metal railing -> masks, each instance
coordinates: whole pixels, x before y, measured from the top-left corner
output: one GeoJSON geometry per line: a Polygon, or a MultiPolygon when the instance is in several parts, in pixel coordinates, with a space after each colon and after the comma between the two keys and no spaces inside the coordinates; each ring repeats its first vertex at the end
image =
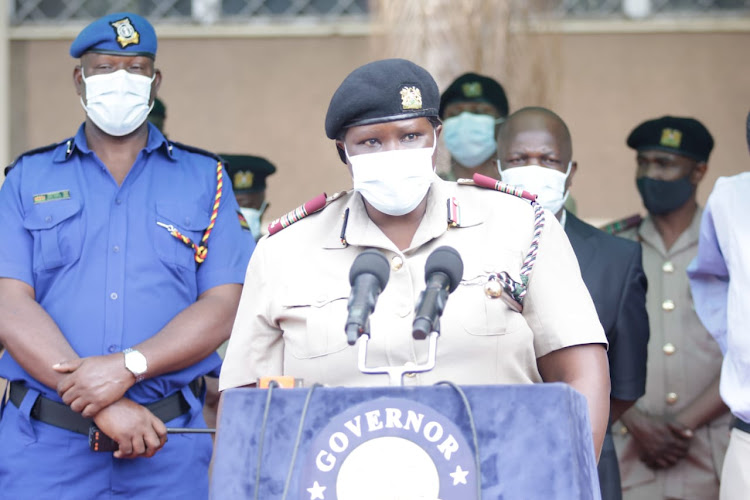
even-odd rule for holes
{"type": "MultiPolygon", "coordinates": [[[[286,22],[333,23],[345,21],[367,21],[370,11],[367,0],[10,0],[10,21],[13,26],[48,25],[85,22],[108,13],[120,11],[130,11],[143,15],[153,22],[163,23],[224,24],[255,22],[286,22]]],[[[531,5],[531,10],[538,14],[563,19],[570,19],[677,16],[707,16],[750,15],[750,0],[527,0],[492,0],[484,0],[502,2],[511,1],[531,5]]]]}

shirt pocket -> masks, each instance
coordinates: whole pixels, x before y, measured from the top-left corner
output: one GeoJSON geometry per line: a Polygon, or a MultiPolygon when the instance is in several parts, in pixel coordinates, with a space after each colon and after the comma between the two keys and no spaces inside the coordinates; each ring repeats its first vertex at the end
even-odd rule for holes
{"type": "Polygon", "coordinates": [[[348,347],[345,325],[348,313],[348,301],[350,289],[342,287],[338,290],[315,290],[311,289],[287,290],[284,295],[283,305],[285,318],[282,322],[282,327],[284,334],[285,349],[296,359],[309,359],[329,355],[343,350],[348,347]]]}
{"type": "Polygon", "coordinates": [[[454,294],[462,298],[452,297],[448,300],[460,300],[462,307],[462,326],[466,333],[476,336],[495,336],[506,335],[524,330],[527,326],[522,314],[512,309],[506,300],[514,300],[503,291],[501,296],[491,296],[486,292],[489,281],[498,281],[497,273],[507,269],[499,268],[496,262],[492,264],[469,264],[465,269],[463,278],[454,294]]]}
{"type": "Polygon", "coordinates": [[[83,243],[82,206],[78,199],[69,199],[34,205],[26,215],[23,222],[24,227],[31,232],[34,239],[34,249],[33,266],[35,271],[52,270],[75,262],[80,259],[83,243]]]}
{"type": "Polygon", "coordinates": [[[201,240],[210,221],[210,214],[196,205],[194,201],[190,203],[161,202],[156,204],[156,211],[153,231],[155,251],[164,264],[190,270],[195,270],[195,250],[179,238],[172,235],[170,231],[159,223],[172,226],[181,234],[187,237],[197,246],[201,246],[201,240]]]}

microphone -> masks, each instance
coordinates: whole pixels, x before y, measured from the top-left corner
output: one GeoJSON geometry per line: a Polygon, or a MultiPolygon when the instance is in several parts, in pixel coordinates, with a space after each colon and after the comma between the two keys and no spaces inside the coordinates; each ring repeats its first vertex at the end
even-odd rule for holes
{"type": "Polygon", "coordinates": [[[349,345],[354,345],[362,333],[369,333],[369,317],[374,310],[378,296],[386,286],[390,276],[390,266],[386,257],[380,252],[373,249],[362,251],[355,259],[350,269],[349,280],[352,287],[348,303],[348,315],[345,328],[349,345]]]}
{"type": "Polygon", "coordinates": [[[456,289],[463,275],[463,262],[459,254],[454,248],[447,246],[441,246],[433,251],[427,258],[425,266],[425,274],[426,288],[420,295],[417,306],[415,319],[413,323],[413,338],[419,340],[424,339],[433,331],[438,331],[438,322],[443,312],[449,294],[456,289]]]}

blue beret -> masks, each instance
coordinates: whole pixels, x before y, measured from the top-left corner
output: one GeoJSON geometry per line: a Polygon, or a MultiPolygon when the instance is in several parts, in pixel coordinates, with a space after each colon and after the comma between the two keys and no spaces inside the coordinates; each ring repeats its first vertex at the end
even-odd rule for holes
{"type": "Polygon", "coordinates": [[[637,126],[630,134],[627,139],[627,146],[638,151],[656,149],[689,157],[697,161],[707,161],[714,144],[714,140],[705,126],[696,119],[685,117],[662,116],[663,117],[646,121],[637,126]]]}
{"type": "Polygon", "coordinates": [[[144,18],[136,14],[123,12],[108,15],[95,20],[81,31],[71,45],[70,50],[70,55],[75,58],[80,58],[84,53],[91,52],[123,56],[147,56],[154,59],[157,51],[157,38],[153,26],[144,18]]]}
{"type": "Polygon", "coordinates": [[[485,102],[493,105],[501,117],[507,117],[509,110],[509,106],[506,94],[502,86],[494,79],[474,73],[466,73],[457,78],[445,91],[441,96],[440,105],[440,116],[442,119],[446,106],[454,102],[485,102]]]}
{"type": "Polygon", "coordinates": [[[356,126],[422,117],[437,117],[439,108],[439,91],[436,83],[430,74],[423,68],[409,61],[402,59],[387,59],[370,63],[360,67],[347,76],[332,97],[325,120],[325,130],[328,138],[335,140],[343,129],[356,126]]]}

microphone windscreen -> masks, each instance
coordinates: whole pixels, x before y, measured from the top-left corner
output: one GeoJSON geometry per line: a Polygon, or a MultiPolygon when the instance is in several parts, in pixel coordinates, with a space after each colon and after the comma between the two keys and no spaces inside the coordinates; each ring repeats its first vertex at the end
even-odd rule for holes
{"type": "Polygon", "coordinates": [[[354,285],[356,278],[360,275],[365,273],[374,275],[378,280],[380,284],[381,290],[385,289],[389,279],[390,273],[390,265],[386,257],[380,252],[373,249],[368,249],[359,254],[355,259],[350,269],[349,277],[350,285],[354,285]]]}
{"type": "Polygon", "coordinates": [[[457,250],[449,246],[441,246],[436,249],[428,256],[425,266],[425,277],[426,281],[434,272],[441,272],[448,276],[450,281],[449,292],[453,292],[458,286],[463,275],[463,262],[457,250]]]}

